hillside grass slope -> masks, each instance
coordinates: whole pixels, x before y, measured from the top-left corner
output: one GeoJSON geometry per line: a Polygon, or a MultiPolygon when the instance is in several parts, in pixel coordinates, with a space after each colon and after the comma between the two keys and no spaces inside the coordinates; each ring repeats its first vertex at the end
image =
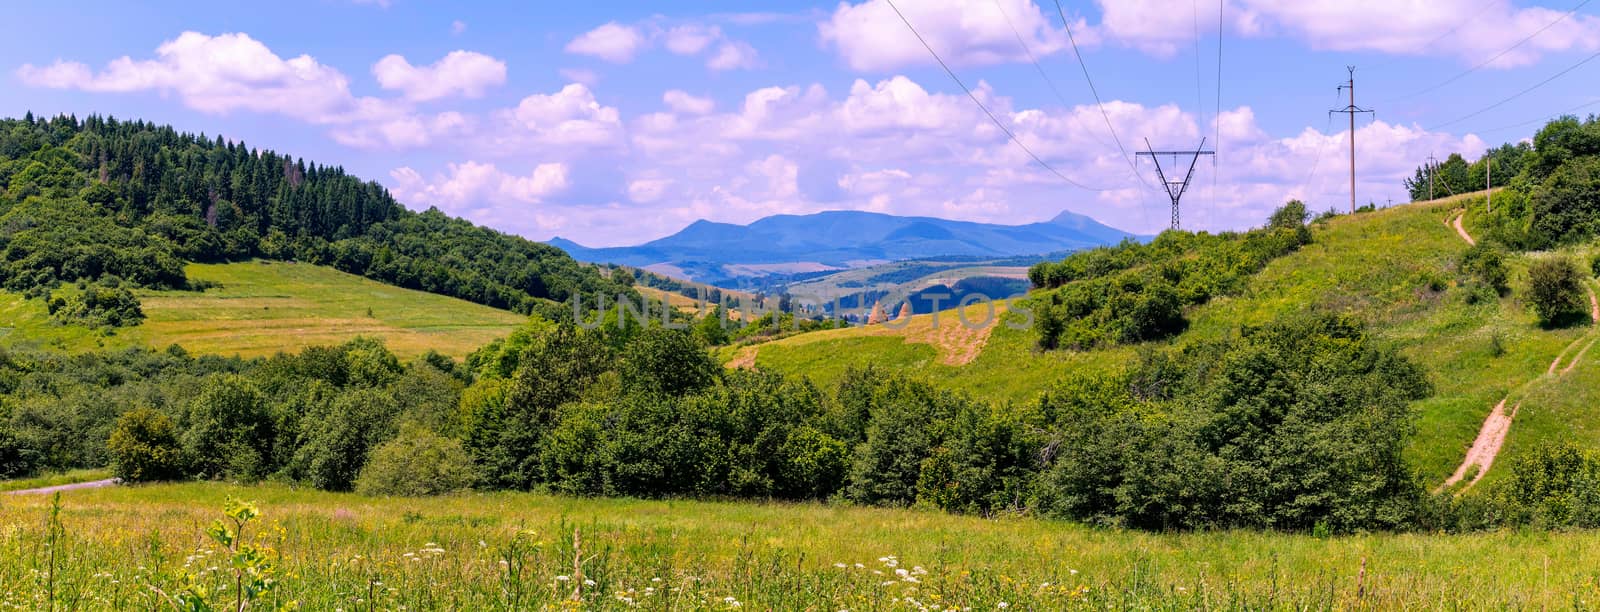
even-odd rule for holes
{"type": "MultiPolygon", "coordinates": [[[[1583,437],[1582,444],[1600,446],[1592,433],[1600,424],[1600,411],[1590,399],[1600,399],[1600,376],[1590,353],[1567,373],[1547,373],[1552,360],[1594,331],[1589,325],[1543,330],[1518,296],[1528,263],[1547,253],[1508,257],[1513,292],[1497,300],[1471,301],[1457,268],[1468,245],[1448,223],[1461,210],[1484,205],[1481,193],[1456,198],[1404,205],[1373,212],[1328,219],[1313,226],[1314,242],[1273,261],[1253,277],[1240,295],[1215,299],[1188,312],[1189,328],[1170,342],[1179,346],[1224,337],[1244,326],[1263,324],[1281,316],[1314,311],[1348,314],[1364,321],[1378,338],[1394,344],[1428,370],[1437,393],[1416,404],[1417,430],[1407,455],[1426,483],[1440,483],[1457,467],[1491,409],[1504,397],[1523,404],[1507,439],[1504,455],[1515,456],[1548,439],[1583,437]]],[[[1122,368],[1137,358],[1140,346],[1083,351],[1038,351],[1032,331],[997,323],[974,359],[958,366],[940,359],[940,348],[925,340],[932,316],[922,316],[903,330],[869,326],[799,336],[723,354],[727,360],[824,382],[834,381],[848,368],[872,365],[894,371],[913,372],[941,386],[997,401],[1031,401],[1069,370],[1122,368]]]]}
{"type": "Polygon", "coordinates": [[[41,300],[26,300],[16,293],[0,293],[0,331],[0,344],[33,344],[76,351],[144,345],[161,348],[175,343],[196,354],[264,356],[280,352],[296,352],[307,346],[340,344],[359,335],[381,339],[396,355],[410,359],[432,350],[459,358],[505,334],[527,318],[522,315],[440,295],[400,288],[321,266],[281,262],[253,261],[223,264],[188,264],[185,269],[189,279],[217,285],[204,291],[138,290],[147,320],[139,326],[119,329],[111,336],[82,326],[62,325],[51,320],[41,300]]]}

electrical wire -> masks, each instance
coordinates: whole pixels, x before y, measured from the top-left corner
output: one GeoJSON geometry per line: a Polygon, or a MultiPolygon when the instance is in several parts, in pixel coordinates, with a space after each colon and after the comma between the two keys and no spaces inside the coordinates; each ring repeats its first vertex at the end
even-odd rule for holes
{"type": "Polygon", "coordinates": [[[990,109],[986,106],[945,62],[914,27],[892,0],[886,0],[912,33],[922,44],[951,78],[955,81],[1000,130],[1042,167],[1071,185],[1090,191],[1103,192],[1109,190],[1086,186],[1068,177],[1046,162],[1025,145],[1010,129],[1006,127],[990,109]]]}
{"type": "Polygon", "coordinates": [[[1215,207],[1216,192],[1221,169],[1220,158],[1221,146],[1220,129],[1223,65],[1223,46],[1225,10],[1225,0],[1219,0],[1219,20],[1218,25],[1216,95],[1215,106],[1213,150],[1215,153],[1212,158],[1214,168],[1213,175],[1213,207],[1215,207]]]}
{"type": "Polygon", "coordinates": [[[1077,45],[1068,20],[1061,5],[1060,0],[1056,0],[1055,4],[1073,49],[1095,101],[1112,136],[1124,158],[1128,163],[1135,176],[1148,189],[1149,185],[1138,172],[1131,156],[1129,156],[1126,149],[1118,136],[1095,86],[1080,49],[1077,45]]]}
{"type": "Polygon", "coordinates": [[[1536,84],[1497,102],[1461,117],[1427,128],[1431,131],[1450,126],[1472,118],[1499,107],[1533,91],[1567,74],[1600,57],[1600,51],[1587,57],[1575,64],[1536,84]]]}
{"type": "Polygon", "coordinates": [[[1379,101],[1385,102],[1409,99],[1431,92],[1448,85],[1492,63],[1524,45],[1539,35],[1572,16],[1580,9],[1593,0],[1581,0],[1578,4],[1564,14],[1505,49],[1491,57],[1439,83],[1414,93],[1379,101]]]}
{"type": "Polygon", "coordinates": [[[1522,127],[1542,122],[1548,122],[1554,119],[1565,116],[1570,115],[1575,112],[1596,105],[1600,105],[1600,99],[1596,99],[1573,107],[1552,115],[1548,115],[1538,118],[1525,121],[1515,124],[1507,125],[1489,129],[1476,131],[1480,134],[1488,134],[1522,127]]]}
{"type": "MultiPolygon", "coordinates": [[[[1075,105],[1067,100],[1054,81],[1043,68],[1017,27],[1003,7],[1001,0],[994,0],[995,6],[1013,32],[1019,44],[1031,62],[1057,99],[1067,108],[1071,109],[1075,105]]],[[[1076,114],[1068,115],[1073,123],[1084,129],[1086,133],[1095,138],[1098,143],[1104,146],[1110,146],[1110,144],[1101,139],[1098,134],[1084,127],[1076,114]]]]}

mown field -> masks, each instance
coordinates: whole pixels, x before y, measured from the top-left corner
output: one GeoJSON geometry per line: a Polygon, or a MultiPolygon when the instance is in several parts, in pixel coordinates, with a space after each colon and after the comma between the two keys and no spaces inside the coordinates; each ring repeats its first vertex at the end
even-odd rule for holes
{"type": "MultiPolygon", "coordinates": [[[[1491,408],[1507,395],[1526,398],[1503,454],[1513,458],[1543,441],[1581,437],[1580,444],[1600,446],[1600,439],[1590,433],[1600,426],[1600,417],[1586,400],[1597,386],[1592,351],[1568,374],[1546,374],[1549,364],[1570,345],[1596,332],[1588,325],[1543,330],[1517,295],[1529,261],[1552,253],[1510,257],[1512,294],[1496,301],[1471,303],[1455,284],[1457,262],[1468,246],[1447,223],[1459,209],[1482,206],[1482,195],[1469,196],[1401,206],[1360,215],[1337,217],[1314,226],[1314,243],[1274,261],[1253,277],[1241,295],[1216,299],[1189,312],[1190,329],[1170,342],[1179,345],[1223,337],[1246,325],[1260,324],[1286,314],[1314,310],[1346,313],[1366,321],[1375,334],[1427,368],[1437,391],[1433,397],[1418,403],[1417,431],[1407,455],[1426,482],[1440,483],[1456,468],[1491,408]]],[[[756,347],[754,353],[725,352],[724,358],[829,383],[849,368],[869,365],[915,373],[941,385],[994,401],[1030,402],[1064,373],[1077,369],[1122,367],[1137,355],[1137,346],[1085,352],[1060,351],[1043,353],[1033,347],[1032,332],[998,325],[971,362],[956,366],[941,361],[938,347],[918,338],[919,323],[901,331],[855,328],[792,337],[756,347]]]]}
{"type": "Polygon", "coordinates": [[[934,512],[818,505],[579,499],[530,494],[476,494],[434,499],[369,498],[264,485],[181,484],[75,491],[64,494],[53,546],[48,532],[51,500],[45,496],[0,496],[0,609],[42,609],[53,595],[57,609],[157,608],[191,576],[216,601],[232,607],[234,578],[223,550],[201,534],[230,498],[253,499],[263,516],[247,529],[245,540],[265,546],[278,585],[260,600],[271,605],[294,601],[307,610],[433,609],[523,609],[570,606],[603,609],[969,609],[1208,608],[1241,609],[1585,609],[1600,601],[1600,537],[1590,533],[1485,533],[1469,535],[1363,535],[1327,538],[1254,532],[1151,534],[1028,519],[987,519],[934,512]]]}
{"type": "Polygon", "coordinates": [[[0,342],[32,342],[67,350],[146,345],[161,348],[175,343],[194,353],[253,356],[296,351],[306,346],[338,344],[358,335],[380,338],[396,354],[409,359],[432,349],[458,358],[505,334],[526,318],[521,315],[439,295],[395,287],[325,267],[291,263],[258,261],[226,264],[190,264],[185,269],[190,279],[218,285],[203,292],[173,291],[138,291],[147,320],[137,327],[120,329],[110,336],[79,326],[64,326],[51,321],[42,301],[0,292],[0,328],[10,328],[0,342]]]}

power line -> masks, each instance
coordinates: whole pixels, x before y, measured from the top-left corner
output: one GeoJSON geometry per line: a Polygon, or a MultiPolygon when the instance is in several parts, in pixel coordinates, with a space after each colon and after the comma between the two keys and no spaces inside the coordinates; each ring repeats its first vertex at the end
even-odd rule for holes
{"type": "Polygon", "coordinates": [[[892,0],[887,0],[888,3],[913,34],[922,44],[951,78],[959,85],[979,108],[983,110],[993,123],[1038,164],[1068,183],[1085,190],[1101,192],[1108,190],[1089,187],[1070,178],[1060,172],[1041,158],[1030,149],[1009,129],[1005,126],[944,61],[915,28],[898,8],[892,0]]]}
{"type": "Polygon", "coordinates": [[[1478,133],[1483,134],[1493,133],[1521,127],[1541,122],[1548,122],[1554,119],[1572,114],[1577,111],[1596,105],[1600,105],[1600,99],[1595,99],[1559,112],[1552,115],[1548,115],[1515,124],[1502,126],[1485,130],[1479,130],[1478,133]]]}
{"type": "Polygon", "coordinates": [[[1429,132],[1456,124],[1499,107],[1533,91],[1567,74],[1600,57],[1600,51],[1585,58],[1577,63],[1530,87],[1481,109],[1456,119],[1427,128],[1429,132]]]}
{"type": "MultiPolygon", "coordinates": [[[[1043,68],[1024,38],[1003,7],[1001,0],[994,0],[994,4],[1013,32],[1020,46],[1055,96],[1069,110],[1075,105],[1066,99],[1054,81],[1043,68]]],[[[1086,129],[1084,130],[1095,138],[1101,145],[1108,145],[1098,135],[1086,129]]],[[[1083,128],[1083,126],[1076,114],[1069,115],[1073,122],[1083,128]]]]}
{"type": "Polygon", "coordinates": [[[1216,193],[1221,166],[1219,162],[1221,147],[1220,128],[1223,64],[1223,47],[1225,8],[1225,0],[1219,0],[1219,18],[1218,27],[1216,92],[1214,126],[1214,150],[1218,151],[1217,155],[1212,156],[1212,161],[1214,166],[1212,194],[1213,198],[1213,208],[1215,205],[1216,193]]]}
{"type": "Polygon", "coordinates": [[[1415,97],[1431,92],[1448,85],[1488,65],[1510,53],[1544,32],[1572,16],[1580,9],[1593,0],[1581,0],[1576,6],[1556,19],[1488,59],[1437,84],[1414,93],[1386,100],[1391,101],[1403,100],[1415,97]]]}
{"type": "Polygon", "coordinates": [[[1079,64],[1108,129],[1122,154],[1137,178],[1148,188],[1149,185],[1138,172],[1133,160],[1120,140],[1099,95],[1080,50],[1075,41],[1070,25],[1059,0],[1055,0],[1055,4],[1079,64]]]}

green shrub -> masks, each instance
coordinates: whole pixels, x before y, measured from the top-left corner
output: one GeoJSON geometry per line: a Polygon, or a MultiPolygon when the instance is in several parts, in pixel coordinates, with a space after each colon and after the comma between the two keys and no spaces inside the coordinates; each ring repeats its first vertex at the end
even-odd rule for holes
{"type": "Polygon", "coordinates": [[[225,478],[249,481],[265,476],[274,444],[273,420],[264,397],[256,383],[248,378],[236,375],[224,375],[209,378],[204,382],[198,394],[188,407],[185,430],[182,438],[183,446],[199,476],[206,478],[225,478]]]}
{"type": "Polygon", "coordinates": [[[1529,269],[1527,299],[1542,325],[1553,326],[1565,324],[1584,317],[1587,310],[1585,293],[1582,287],[1582,275],[1571,260],[1563,257],[1538,260],[1529,269]]]}
{"type": "Polygon", "coordinates": [[[397,437],[373,449],[355,484],[356,492],[366,495],[428,496],[454,492],[467,488],[473,482],[473,465],[459,440],[445,438],[418,426],[404,429],[397,437]]]}
{"type": "Polygon", "coordinates": [[[175,424],[167,415],[142,406],[120,416],[106,444],[113,475],[127,482],[142,482],[181,479],[185,468],[184,454],[175,424]]]}
{"type": "Polygon", "coordinates": [[[13,478],[24,476],[33,472],[38,459],[37,452],[29,447],[13,433],[6,423],[0,420],[0,479],[13,478]]]}
{"type": "Polygon", "coordinates": [[[47,309],[51,317],[60,322],[87,326],[113,328],[139,325],[145,317],[137,297],[113,278],[109,281],[82,284],[73,291],[58,291],[47,301],[47,309]]]}
{"type": "Polygon", "coordinates": [[[1093,377],[1069,383],[1044,396],[1040,412],[1055,419],[1046,448],[1050,463],[1038,489],[1041,511],[1093,522],[1149,529],[1247,527],[1310,530],[1320,522],[1336,531],[1401,528],[1415,520],[1423,494],[1401,455],[1413,427],[1410,403],[1432,392],[1423,370],[1388,348],[1376,346],[1352,320],[1325,316],[1284,321],[1242,330],[1240,336],[1147,356],[1139,366],[1118,377],[1093,377]]]}
{"type": "Polygon", "coordinates": [[[1504,505],[1506,516],[1512,523],[1550,528],[1568,527],[1591,528],[1600,527],[1600,457],[1566,442],[1540,445],[1530,454],[1519,459],[1512,465],[1509,478],[1496,492],[1495,499],[1504,505]]]}
{"type": "Polygon", "coordinates": [[[1468,274],[1476,281],[1493,289],[1497,295],[1504,295],[1509,288],[1508,281],[1509,273],[1504,261],[1504,254],[1498,248],[1485,243],[1480,243],[1467,250],[1462,259],[1462,271],[1468,274]]]}

